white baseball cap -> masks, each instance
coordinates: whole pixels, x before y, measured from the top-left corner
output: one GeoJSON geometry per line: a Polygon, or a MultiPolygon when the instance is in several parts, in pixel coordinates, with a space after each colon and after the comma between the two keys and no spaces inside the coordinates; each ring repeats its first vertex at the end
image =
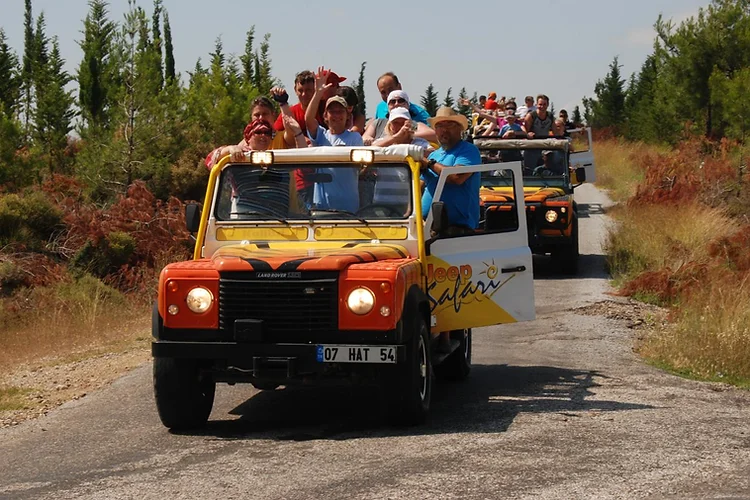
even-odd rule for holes
{"type": "Polygon", "coordinates": [[[403,118],[407,120],[411,120],[411,116],[409,112],[406,108],[399,107],[392,109],[389,113],[388,119],[389,123],[398,118],[403,118]]]}

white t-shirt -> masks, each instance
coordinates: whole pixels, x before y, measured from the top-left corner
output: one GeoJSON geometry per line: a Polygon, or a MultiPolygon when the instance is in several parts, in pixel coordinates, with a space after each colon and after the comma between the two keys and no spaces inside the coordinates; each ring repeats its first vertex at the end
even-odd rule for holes
{"type": "Polygon", "coordinates": [[[516,114],[519,119],[524,119],[527,114],[536,110],[537,109],[536,105],[529,107],[522,105],[517,108],[516,113],[516,114]]]}

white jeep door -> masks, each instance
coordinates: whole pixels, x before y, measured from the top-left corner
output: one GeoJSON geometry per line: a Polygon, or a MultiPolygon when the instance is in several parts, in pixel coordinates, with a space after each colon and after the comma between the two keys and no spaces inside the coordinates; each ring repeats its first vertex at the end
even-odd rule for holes
{"type": "Polygon", "coordinates": [[[585,182],[591,183],[596,180],[594,159],[593,150],[592,134],[590,126],[585,128],[569,130],[572,141],[571,146],[570,160],[569,165],[574,170],[582,166],[585,170],[586,176],[585,182]]]}
{"type": "MultiPolygon", "coordinates": [[[[427,242],[427,287],[431,310],[431,331],[437,332],[530,320],[535,319],[532,255],[528,245],[521,168],[520,161],[472,166],[455,167],[462,172],[496,173],[512,186],[514,203],[506,203],[504,213],[491,214],[489,226],[485,217],[481,217],[480,227],[475,234],[441,238],[430,238],[427,242]]],[[[433,202],[440,200],[446,178],[454,168],[445,168],[439,178],[433,202]]],[[[426,221],[425,235],[430,235],[432,215],[431,210],[426,221]]]]}

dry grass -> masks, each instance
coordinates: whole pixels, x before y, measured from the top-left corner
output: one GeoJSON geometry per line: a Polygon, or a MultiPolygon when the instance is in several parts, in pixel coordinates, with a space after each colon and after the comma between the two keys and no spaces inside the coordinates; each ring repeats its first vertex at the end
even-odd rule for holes
{"type": "Polygon", "coordinates": [[[18,410],[23,409],[26,405],[25,397],[31,390],[12,386],[10,387],[0,387],[0,412],[18,410]]]}
{"type": "Polygon", "coordinates": [[[607,190],[611,198],[616,201],[624,201],[635,194],[637,186],[644,178],[644,164],[648,164],[659,153],[665,152],[666,148],[636,143],[632,143],[611,139],[594,142],[594,153],[596,168],[597,185],[607,190]]]}
{"type": "Polygon", "coordinates": [[[86,280],[72,283],[65,283],[52,287],[42,287],[31,290],[0,303],[0,321],[4,326],[0,331],[0,375],[25,364],[69,359],[73,356],[86,356],[99,353],[104,349],[119,349],[139,336],[148,335],[147,327],[150,308],[126,301],[121,295],[95,281],[86,280]]]}
{"type": "Polygon", "coordinates": [[[714,281],[691,297],[688,303],[674,312],[674,323],[647,336],[639,350],[647,358],[681,373],[712,380],[722,380],[747,386],[750,379],[750,284],[747,280],[737,288],[735,283],[725,283],[714,281]]]}
{"type": "Polygon", "coordinates": [[[717,238],[731,236],[736,230],[736,223],[717,208],[709,208],[694,202],[679,206],[655,205],[631,206],[617,211],[617,223],[609,233],[605,246],[613,275],[620,280],[632,279],[644,271],[665,270],[677,271],[688,265],[702,264],[709,260],[709,247],[717,238]]]}

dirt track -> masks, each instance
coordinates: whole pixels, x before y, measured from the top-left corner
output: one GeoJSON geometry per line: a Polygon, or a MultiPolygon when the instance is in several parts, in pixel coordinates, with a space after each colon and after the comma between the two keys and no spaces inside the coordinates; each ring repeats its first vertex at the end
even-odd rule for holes
{"type": "Polygon", "coordinates": [[[248,386],[220,387],[208,430],[198,435],[173,435],[160,426],[153,404],[149,363],[135,370],[108,388],[70,403],[40,419],[0,431],[0,498],[285,498],[374,498],[744,498],[750,496],[750,393],[725,386],[684,380],[646,366],[632,351],[637,320],[634,308],[610,296],[600,244],[604,231],[606,198],[589,185],[580,188],[583,274],[575,279],[563,279],[548,272],[546,259],[536,261],[536,322],[476,330],[473,370],[468,382],[436,385],[430,423],[407,431],[382,426],[373,398],[346,390],[284,390],[259,393],[248,386]]]}

